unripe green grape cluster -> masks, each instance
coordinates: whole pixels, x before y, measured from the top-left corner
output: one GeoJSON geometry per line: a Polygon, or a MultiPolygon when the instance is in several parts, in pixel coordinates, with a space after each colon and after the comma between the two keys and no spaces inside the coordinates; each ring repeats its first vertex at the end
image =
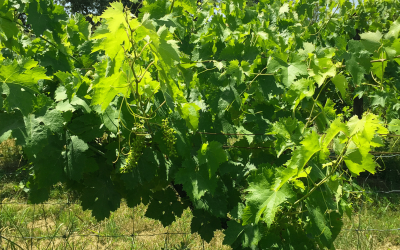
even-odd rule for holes
{"type": "Polygon", "coordinates": [[[168,119],[163,119],[162,122],[162,126],[163,138],[167,147],[169,156],[177,156],[177,152],[175,148],[176,140],[177,140],[175,136],[176,131],[174,129],[169,127],[169,124],[168,119]]]}
{"type": "Polygon", "coordinates": [[[135,167],[137,167],[138,163],[139,160],[145,147],[145,130],[144,125],[140,123],[136,123],[135,126],[134,131],[135,135],[133,139],[131,139],[130,148],[127,159],[126,160],[126,165],[122,168],[120,169],[121,173],[127,173],[132,172],[135,167]]]}

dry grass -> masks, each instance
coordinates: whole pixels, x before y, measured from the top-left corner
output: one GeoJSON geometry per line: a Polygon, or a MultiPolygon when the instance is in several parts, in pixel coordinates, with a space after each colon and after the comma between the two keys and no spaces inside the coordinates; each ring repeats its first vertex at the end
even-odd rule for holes
{"type": "MultiPolygon", "coordinates": [[[[144,217],[147,207],[144,205],[140,205],[133,209],[123,203],[117,211],[113,212],[109,218],[101,222],[97,222],[91,215],[91,211],[83,211],[79,204],[30,205],[22,204],[3,204],[1,208],[0,220],[1,220],[2,235],[10,241],[3,239],[1,243],[4,249],[13,249],[13,244],[17,244],[24,249],[65,249],[203,249],[203,243],[205,249],[230,249],[230,247],[222,245],[223,233],[219,231],[210,243],[204,243],[197,234],[190,234],[190,227],[192,216],[190,210],[185,210],[181,218],[177,219],[171,226],[164,228],[159,221],[144,217]],[[20,237],[47,237],[43,239],[21,239],[20,237]],[[134,231],[134,237],[131,236],[134,231]]],[[[344,217],[344,229],[366,229],[370,228],[386,230],[400,227],[400,212],[398,206],[398,198],[387,198],[371,199],[362,206],[355,206],[358,211],[353,214],[352,218],[344,217]]],[[[353,230],[342,230],[334,245],[341,250],[369,249],[384,250],[400,250],[400,231],[363,231],[358,233],[353,230]]],[[[3,202],[18,202],[18,200],[7,200],[3,202]]],[[[61,200],[51,200],[56,203],[61,200]]]]}
{"type": "Polygon", "coordinates": [[[38,205],[18,204],[26,202],[27,194],[24,190],[24,185],[27,178],[27,171],[17,170],[21,162],[21,153],[19,148],[15,146],[15,141],[10,139],[0,144],[0,233],[0,249],[194,249],[198,248],[203,249],[231,249],[222,245],[223,233],[219,231],[210,243],[203,242],[198,234],[191,234],[190,226],[192,217],[190,210],[185,210],[181,218],[177,219],[173,224],[166,228],[159,222],[145,217],[146,206],[140,205],[133,209],[128,207],[124,202],[118,210],[112,213],[109,219],[98,222],[91,216],[91,211],[83,211],[79,204],[56,204],[60,203],[66,203],[68,196],[61,184],[55,185],[51,193],[51,200],[47,203],[55,203],[38,205]]]}
{"type": "Polygon", "coordinates": [[[22,155],[21,148],[16,146],[15,144],[15,140],[11,139],[8,139],[0,144],[0,168],[3,170],[11,171],[15,171],[18,167],[20,164],[22,157],[22,155]]]}
{"type": "Polygon", "coordinates": [[[388,197],[383,196],[379,197],[370,197],[364,198],[365,202],[360,202],[357,207],[358,212],[353,214],[352,218],[344,217],[344,229],[339,235],[335,242],[336,249],[347,250],[353,250],[357,249],[368,250],[400,250],[400,218],[399,195],[392,195],[388,197]],[[377,230],[365,231],[360,231],[358,232],[352,229],[359,229],[363,230],[368,229],[379,229],[377,230]],[[381,231],[377,231],[380,230],[387,230],[390,229],[397,229],[399,230],[381,231]]]}
{"type": "Polygon", "coordinates": [[[1,242],[3,248],[8,249],[17,248],[32,249],[194,249],[198,248],[203,249],[231,249],[222,245],[223,236],[222,232],[217,232],[213,240],[209,243],[203,242],[198,235],[190,233],[190,225],[192,217],[190,210],[185,210],[181,218],[165,229],[158,221],[143,217],[147,206],[140,205],[134,209],[129,208],[123,203],[119,209],[111,214],[110,218],[98,223],[91,215],[90,211],[82,211],[79,204],[65,205],[41,205],[3,204],[1,214],[2,236],[8,239],[1,242]],[[35,239],[24,239],[20,237],[35,237],[35,239]],[[46,237],[44,240],[39,237],[46,237]],[[131,236],[134,231],[134,237],[131,236]]]}

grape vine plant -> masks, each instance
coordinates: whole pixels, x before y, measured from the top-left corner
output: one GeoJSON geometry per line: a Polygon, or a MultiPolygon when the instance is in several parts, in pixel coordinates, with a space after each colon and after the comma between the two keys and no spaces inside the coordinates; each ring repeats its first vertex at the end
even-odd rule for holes
{"type": "Polygon", "coordinates": [[[29,202],[37,203],[47,200],[52,186],[60,182],[79,193],[82,207],[91,210],[94,217],[99,220],[106,218],[119,207],[123,198],[131,208],[143,203],[148,205],[146,216],[160,221],[167,227],[189,207],[192,212],[191,230],[209,242],[217,230],[224,230],[224,243],[236,249],[333,249],[335,239],[343,226],[342,216],[351,216],[352,206],[349,198],[355,187],[353,179],[363,172],[375,173],[380,168],[370,151],[383,145],[383,137],[400,132],[399,108],[400,65],[400,2],[396,0],[377,1],[360,0],[356,6],[350,0],[265,0],[255,1],[235,0],[144,0],[139,10],[132,10],[116,1],[100,16],[91,16],[92,24],[81,14],[70,15],[50,0],[0,0],[0,142],[12,136],[21,147],[31,167],[29,202]]]}

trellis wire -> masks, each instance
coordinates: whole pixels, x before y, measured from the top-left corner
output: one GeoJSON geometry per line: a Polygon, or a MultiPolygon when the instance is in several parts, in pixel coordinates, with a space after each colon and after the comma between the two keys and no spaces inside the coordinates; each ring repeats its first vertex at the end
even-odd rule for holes
{"type": "MultiPolygon", "coordinates": [[[[61,235],[34,236],[34,229],[36,205],[25,202],[3,202],[1,198],[2,196],[2,190],[0,190],[0,212],[3,213],[3,206],[8,205],[24,205],[33,206],[32,220],[32,224],[29,236],[6,235],[2,232],[4,231],[2,220],[0,220],[0,249],[3,249],[3,239],[13,245],[23,249],[18,243],[11,240],[12,239],[17,239],[28,240],[30,244],[30,249],[34,249],[34,240],[53,240],[57,238],[64,239],[65,243],[65,249],[69,243],[69,238],[78,237],[97,237],[97,249],[99,249],[100,239],[103,238],[132,238],[132,249],[135,246],[136,238],[141,237],[154,237],[164,235],[165,237],[164,246],[167,250],[169,246],[169,239],[170,235],[189,235],[192,233],[186,232],[169,232],[169,227],[167,232],[148,234],[135,234],[135,223],[134,221],[135,217],[134,208],[132,214],[132,234],[110,235],[102,235],[100,230],[101,228],[99,224],[98,233],[87,234],[69,233],[61,235]]],[[[395,190],[381,191],[367,191],[365,190],[349,191],[344,192],[357,193],[361,193],[362,201],[360,207],[360,211],[358,215],[358,228],[343,228],[342,231],[352,231],[357,233],[357,249],[360,249],[360,241],[361,233],[370,231],[373,232],[395,232],[400,231],[400,228],[381,229],[373,228],[362,228],[362,218],[361,213],[364,206],[364,194],[371,193],[383,194],[400,193],[400,190],[393,189],[395,190]]],[[[376,157],[388,158],[400,156],[400,152],[369,152],[376,157]]],[[[68,197],[68,202],[52,202],[40,203],[41,205],[64,206],[69,206],[72,204],[80,204],[78,203],[72,203],[68,197]]],[[[224,148],[237,148],[260,149],[274,148],[272,147],[238,147],[225,145],[224,148]]],[[[240,136],[261,135],[263,134],[224,134],[226,135],[236,135],[240,136]]],[[[204,241],[202,241],[202,246],[194,247],[200,249],[205,249],[204,241]]],[[[45,219],[46,227],[48,227],[46,214],[43,207],[43,211],[45,215],[45,219]]],[[[15,174],[15,172],[3,173],[5,172],[0,172],[2,174],[15,174]]],[[[225,133],[206,133],[212,135],[221,134],[225,133]]],[[[54,241],[50,241],[49,246],[52,242],[54,247],[54,241]]],[[[396,137],[399,135],[386,135],[396,137]]],[[[71,210],[68,215],[71,216],[71,210]]]]}
{"type": "MultiPolygon", "coordinates": [[[[20,249],[35,249],[34,240],[50,240],[47,250],[52,243],[54,248],[54,239],[64,239],[65,244],[63,248],[71,248],[69,240],[70,238],[79,237],[97,237],[96,248],[100,250],[100,239],[105,238],[130,238],[132,241],[132,245],[131,249],[133,249],[135,245],[135,239],[141,237],[148,237],[165,236],[164,247],[165,249],[169,249],[170,245],[170,236],[175,235],[191,235],[191,232],[170,232],[168,227],[167,232],[153,233],[144,233],[146,234],[135,233],[135,225],[134,227],[135,214],[133,209],[131,220],[133,225],[131,234],[125,234],[105,235],[101,234],[101,226],[100,224],[97,233],[92,233],[84,234],[67,231],[67,232],[63,234],[51,235],[48,230],[47,214],[43,208],[47,232],[50,235],[42,236],[32,236],[35,234],[34,229],[36,209],[37,204],[30,204],[26,202],[3,202],[1,198],[2,194],[0,189],[0,207],[2,215],[3,213],[3,206],[14,205],[18,205],[33,206],[32,220],[32,224],[30,228],[28,228],[29,236],[19,235],[5,235],[3,232],[4,228],[3,227],[2,218],[0,221],[0,249],[5,249],[3,239],[9,244],[20,249]],[[17,239],[22,240],[26,240],[26,247],[20,244],[21,242],[17,239]]],[[[71,202],[69,198],[67,202],[47,203],[40,203],[39,205],[61,206],[65,209],[71,205],[79,205],[79,203],[71,202]]],[[[191,245],[191,249],[205,249],[204,240],[201,246],[193,247],[191,245]]],[[[69,216],[73,216],[70,209],[69,216]]],[[[15,224],[16,228],[20,226],[15,224]]]]}
{"type": "MultiPolygon", "coordinates": [[[[135,244],[135,238],[142,237],[148,237],[165,236],[164,246],[167,250],[169,246],[169,237],[172,235],[189,235],[192,233],[186,232],[169,232],[169,227],[166,232],[156,233],[136,234],[134,225],[133,223],[132,234],[101,235],[99,226],[98,233],[82,234],[72,232],[59,235],[35,236],[4,235],[2,232],[4,228],[0,228],[0,240],[5,240],[21,249],[26,249],[17,243],[20,242],[15,242],[11,239],[17,239],[28,240],[30,244],[30,249],[34,249],[34,240],[53,240],[57,238],[64,239],[66,246],[69,245],[69,239],[75,237],[97,237],[97,248],[99,248],[100,240],[102,238],[128,238],[132,239],[132,248],[135,244]]],[[[375,228],[362,228],[362,212],[364,205],[363,198],[362,200],[358,217],[359,219],[357,228],[343,228],[342,231],[353,231],[357,233],[357,248],[361,250],[360,241],[361,233],[369,231],[376,232],[393,232],[400,231],[400,227],[398,228],[381,229],[375,228]]],[[[33,230],[35,218],[36,205],[27,203],[15,202],[0,202],[1,213],[3,210],[3,205],[22,205],[33,206],[32,222],[33,221],[30,233],[32,235],[34,234],[33,230]]],[[[351,193],[361,193],[363,197],[367,193],[385,194],[400,193],[400,190],[377,191],[358,190],[354,191],[344,191],[351,193]]],[[[65,203],[48,203],[46,204],[54,206],[59,205],[69,206],[73,204],[80,204],[71,202],[69,200],[65,203]]],[[[198,249],[205,249],[204,240],[201,246],[194,247],[198,249]]],[[[133,208],[132,217],[132,221],[134,224],[134,210],[133,208]]],[[[0,221],[0,226],[4,225],[0,221]]],[[[46,214],[45,215],[45,219],[47,219],[46,214]]],[[[45,205],[46,203],[40,204],[45,205]]]]}
{"type": "Polygon", "coordinates": [[[381,229],[373,228],[362,228],[362,212],[364,208],[364,202],[365,204],[364,198],[365,194],[373,194],[371,193],[380,194],[387,194],[400,193],[400,190],[377,191],[376,191],[358,190],[360,191],[347,191],[345,192],[354,193],[361,193],[361,200],[360,209],[358,213],[358,224],[357,228],[343,228],[342,231],[352,231],[357,233],[357,250],[362,249],[363,249],[361,245],[361,241],[360,237],[362,232],[400,232],[400,227],[396,228],[381,229]]]}

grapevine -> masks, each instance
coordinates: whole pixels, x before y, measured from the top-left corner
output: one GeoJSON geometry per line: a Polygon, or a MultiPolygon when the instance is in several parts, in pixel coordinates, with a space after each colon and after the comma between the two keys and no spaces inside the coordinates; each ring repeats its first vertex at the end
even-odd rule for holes
{"type": "Polygon", "coordinates": [[[31,203],[45,202],[54,184],[61,183],[80,193],[83,208],[90,210],[97,220],[107,218],[124,200],[132,208],[144,202],[148,207],[146,216],[160,221],[167,227],[189,207],[192,212],[191,230],[210,243],[216,230],[223,230],[225,244],[237,249],[333,249],[335,239],[342,228],[342,216],[351,216],[351,192],[355,187],[355,177],[366,173],[374,175],[380,168],[370,151],[383,146],[386,135],[400,134],[400,80],[400,4],[398,0],[376,1],[361,1],[355,6],[350,0],[254,1],[233,0],[207,1],[166,0],[162,1],[143,1],[137,12],[119,2],[114,2],[98,17],[91,16],[92,24],[81,14],[69,15],[51,0],[5,0],[0,3],[0,142],[12,137],[22,149],[32,167],[29,198],[31,203]]]}

